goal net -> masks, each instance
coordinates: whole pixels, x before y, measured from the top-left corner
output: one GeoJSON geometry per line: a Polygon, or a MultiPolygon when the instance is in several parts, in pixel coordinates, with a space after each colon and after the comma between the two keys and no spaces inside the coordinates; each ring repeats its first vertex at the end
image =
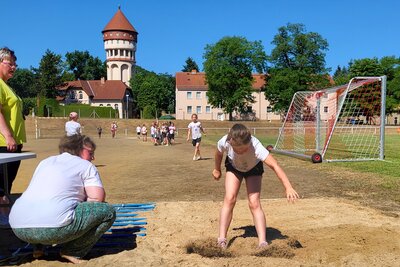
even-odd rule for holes
{"type": "Polygon", "coordinates": [[[268,146],[273,152],[311,159],[313,162],[332,161],[384,160],[385,107],[386,85],[386,76],[380,77],[356,77],[350,80],[348,84],[317,91],[301,91],[294,94],[276,143],[274,147],[268,146]]]}

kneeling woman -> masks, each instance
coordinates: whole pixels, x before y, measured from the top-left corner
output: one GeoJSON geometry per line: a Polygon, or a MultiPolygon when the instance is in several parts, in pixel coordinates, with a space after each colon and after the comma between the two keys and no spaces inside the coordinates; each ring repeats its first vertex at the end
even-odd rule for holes
{"type": "Polygon", "coordinates": [[[25,241],[35,245],[44,245],[61,244],[60,255],[73,263],[79,263],[81,258],[85,256],[100,238],[111,226],[115,219],[115,211],[112,205],[105,203],[105,191],[95,165],[91,162],[94,158],[95,144],[88,136],[75,135],[63,137],[60,142],[59,147],[60,155],[52,156],[40,162],[27,189],[12,207],[10,214],[10,224],[16,236],[25,241]]]}

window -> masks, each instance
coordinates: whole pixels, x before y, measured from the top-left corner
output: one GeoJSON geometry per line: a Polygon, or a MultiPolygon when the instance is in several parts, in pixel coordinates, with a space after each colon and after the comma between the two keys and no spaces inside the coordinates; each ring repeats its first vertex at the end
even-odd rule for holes
{"type": "Polygon", "coordinates": [[[187,92],[187,99],[192,99],[192,92],[187,92]]]}
{"type": "Polygon", "coordinates": [[[201,113],[201,106],[196,106],[196,113],[199,114],[201,113]]]}
{"type": "Polygon", "coordinates": [[[328,113],[328,106],[324,106],[324,113],[328,113]]]}
{"type": "Polygon", "coordinates": [[[269,106],[267,108],[267,113],[268,113],[272,112],[272,108],[273,107],[269,106]]]}
{"type": "Polygon", "coordinates": [[[101,107],[103,107],[103,104],[98,105],[101,107]]]}
{"type": "Polygon", "coordinates": [[[115,104],[114,107],[116,109],[118,109],[118,104],[115,104]]]}
{"type": "Polygon", "coordinates": [[[82,91],[79,91],[79,99],[83,99],[83,95],[82,91]]]}
{"type": "Polygon", "coordinates": [[[211,113],[211,107],[210,106],[206,106],[206,113],[211,113]]]}
{"type": "Polygon", "coordinates": [[[107,107],[111,107],[111,104],[107,104],[107,107]]]}
{"type": "Polygon", "coordinates": [[[192,106],[187,106],[187,113],[190,114],[192,113],[192,106]]]}
{"type": "Polygon", "coordinates": [[[196,99],[201,99],[201,92],[196,92],[196,99]]]}

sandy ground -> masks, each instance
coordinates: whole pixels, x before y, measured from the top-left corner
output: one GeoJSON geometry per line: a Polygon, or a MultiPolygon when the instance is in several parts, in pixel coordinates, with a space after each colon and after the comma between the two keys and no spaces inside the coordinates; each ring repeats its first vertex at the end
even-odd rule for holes
{"type": "MultiPolygon", "coordinates": [[[[283,197],[283,189],[273,174],[267,169],[263,179],[262,202],[267,218],[267,239],[272,243],[268,251],[261,251],[256,250],[257,240],[250,213],[247,206],[245,188],[241,189],[233,220],[229,232],[229,248],[223,255],[212,246],[217,236],[218,216],[224,191],[223,181],[216,182],[211,178],[214,148],[209,146],[202,147],[202,154],[205,159],[200,161],[192,161],[192,146],[181,139],[177,139],[177,144],[170,147],[161,146],[157,147],[133,138],[129,139],[119,137],[115,139],[107,138],[95,139],[98,146],[95,162],[102,177],[110,203],[133,203],[156,202],[155,210],[142,213],[147,219],[147,236],[136,238],[136,248],[103,255],[92,256],[80,266],[400,266],[400,222],[396,208],[384,213],[380,209],[375,209],[345,197],[347,193],[354,196],[354,188],[340,188],[344,184],[337,173],[325,173],[320,167],[298,160],[279,156],[281,164],[287,172],[293,184],[302,197],[296,204],[289,204],[283,197]]],[[[13,189],[14,193],[21,192],[25,189],[38,162],[46,157],[57,153],[58,140],[53,139],[29,140],[24,149],[38,153],[38,158],[23,161],[13,189]]],[[[41,260],[28,259],[20,266],[66,266],[71,264],[57,258],[45,258],[41,260]]],[[[14,238],[2,231],[1,244],[10,243],[14,238]]],[[[359,179],[362,174],[355,174],[352,179],[359,179]]]]}

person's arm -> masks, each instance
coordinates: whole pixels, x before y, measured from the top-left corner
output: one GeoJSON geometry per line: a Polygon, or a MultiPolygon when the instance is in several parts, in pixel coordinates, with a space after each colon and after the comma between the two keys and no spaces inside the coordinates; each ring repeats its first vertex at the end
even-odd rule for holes
{"type": "Polygon", "coordinates": [[[201,126],[203,125],[200,125],[200,129],[203,134],[206,135],[206,133],[203,127],[201,126]]]}
{"type": "Polygon", "coordinates": [[[294,190],[287,176],[283,170],[279,165],[275,159],[270,153],[264,161],[265,164],[274,171],[284,187],[286,192],[286,196],[287,200],[292,202],[297,199],[299,198],[299,197],[298,193],[294,190]]]}
{"type": "Polygon", "coordinates": [[[214,169],[212,173],[213,176],[215,180],[219,180],[221,177],[221,164],[223,156],[223,152],[220,152],[217,147],[215,154],[215,164],[214,169]]]}
{"type": "Polygon", "coordinates": [[[12,152],[17,150],[17,145],[15,140],[6,122],[3,114],[2,105],[0,105],[0,132],[4,137],[6,142],[7,148],[7,150],[12,152]]]}
{"type": "Polygon", "coordinates": [[[87,200],[85,201],[91,202],[89,201],[96,202],[104,202],[105,200],[105,196],[106,196],[104,188],[97,186],[87,186],[86,185],[85,190],[87,196],[87,200]]]}
{"type": "Polygon", "coordinates": [[[191,132],[191,128],[189,126],[188,128],[187,137],[187,141],[191,140],[190,139],[191,132]]]}

